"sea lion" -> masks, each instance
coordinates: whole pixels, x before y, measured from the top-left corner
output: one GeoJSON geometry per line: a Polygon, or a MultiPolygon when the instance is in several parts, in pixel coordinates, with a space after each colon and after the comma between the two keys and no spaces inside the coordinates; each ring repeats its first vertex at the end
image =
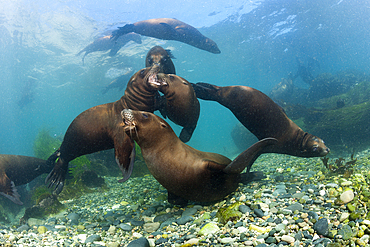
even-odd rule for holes
{"type": "Polygon", "coordinates": [[[139,44],[141,44],[142,43],[140,35],[135,33],[127,33],[115,41],[112,40],[112,35],[108,35],[97,39],[95,40],[78,53],[75,55],[77,56],[81,54],[83,52],[85,52],[84,57],[83,55],[82,59],[83,65],[84,63],[84,58],[90,53],[98,51],[105,51],[110,50],[109,55],[110,57],[115,56],[118,51],[126,44],[130,41],[133,41],[139,44]]]}
{"type": "Polygon", "coordinates": [[[268,137],[272,137],[278,139],[278,144],[266,147],[262,153],[278,153],[291,155],[301,157],[321,157],[326,155],[331,151],[325,145],[322,139],[315,136],[304,131],[288,118],[283,109],[279,106],[265,94],[253,88],[245,86],[231,86],[221,87],[205,83],[192,84],[197,97],[204,100],[209,100],[216,101],[231,110],[238,120],[251,132],[260,140],[268,137]]]}
{"type": "Polygon", "coordinates": [[[151,68],[146,68],[139,71],[132,76],[124,93],[120,100],[114,102],[93,107],[79,114],[72,122],[67,130],[60,148],[53,155],[49,157],[48,162],[54,164],[55,160],[59,157],[52,170],[46,179],[46,183],[48,183],[50,187],[54,187],[56,192],[60,193],[63,189],[65,177],[68,169],[68,163],[72,160],[83,155],[113,148],[115,149],[115,158],[123,174],[123,179],[119,180],[122,182],[126,180],[130,177],[134,160],[134,146],[130,139],[120,127],[121,120],[121,111],[126,108],[149,111],[152,112],[156,109],[156,103],[158,92],[156,86],[161,86],[161,82],[157,83],[153,82],[157,79],[156,74],[152,74],[151,68]],[[151,81],[150,85],[147,81],[151,81]]]}
{"type": "Polygon", "coordinates": [[[161,46],[155,46],[149,50],[146,56],[145,65],[147,67],[151,67],[155,65],[159,67],[159,71],[160,73],[169,74],[176,74],[175,67],[172,61],[174,58],[170,50],[162,48],[161,46]]]}
{"type": "Polygon", "coordinates": [[[4,196],[12,201],[17,204],[21,205],[24,204],[20,201],[20,197],[15,186],[26,184],[30,182],[42,174],[50,172],[53,166],[49,164],[44,160],[33,157],[17,155],[10,155],[0,154],[0,194],[4,196]]]}
{"type": "Polygon", "coordinates": [[[226,157],[219,154],[199,151],[183,143],[176,135],[168,123],[158,116],[147,112],[126,109],[122,111],[122,125],[127,134],[140,146],[143,157],[151,173],[168,191],[168,198],[170,203],[178,202],[180,198],[187,200],[203,202],[210,202],[220,200],[237,189],[239,182],[244,181],[251,181],[256,174],[249,171],[253,163],[260,154],[260,150],[269,145],[272,145],[277,142],[274,138],[269,138],[262,140],[253,145],[232,161],[226,157]],[[240,173],[247,167],[247,172],[242,174],[240,173]]]}
{"type": "Polygon", "coordinates": [[[201,34],[197,29],[185,23],[175,19],[169,18],[160,18],[156,19],[152,19],[136,22],[132,24],[127,24],[123,26],[112,32],[112,39],[114,40],[123,35],[132,32],[143,35],[159,39],[168,40],[174,40],[182,42],[198,48],[215,54],[219,54],[221,52],[215,42],[201,34]]]}
{"type": "Polygon", "coordinates": [[[200,110],[200,105],[192,86],[188,81],[181,77],[173,74],[167,74],[159,73],[157,77],[159,81],[162,81],[162,86],[158,90],[163,93],[166,99],[165,110],[164,112],[162,109],[161,113],[163,117],[167,117],[174,123],[183,127],[179,137],[181,141],[185,142],[189,141],[196,127],[199,118],[200,110]]]}

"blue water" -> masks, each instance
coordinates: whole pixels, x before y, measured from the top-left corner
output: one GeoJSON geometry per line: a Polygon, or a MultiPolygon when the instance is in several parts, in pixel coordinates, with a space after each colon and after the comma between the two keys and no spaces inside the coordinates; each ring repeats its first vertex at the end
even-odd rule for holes
{"type": "MultiPolygon", "coordinates": [[[[144,67],[145,54],[153,45],[160,45],[173,51],[177,74],[192,82],[202,81],[220,85],[248,85],[267,93],[283,78],[297,70],[296,57],[317,59],[320,63],[320,72],[335,73],[342,70],[353,69],[369,74],[370,70],[370,2],[349,0],[271,1],[181,1],[177,0],[157,1],[52,1],[0,0],[0,154],[34,155],[32,146],[39,129],[48,128],[54,136],[63,136],[70,123],[79,113],[93,106],[118,100],[124,94],[114,89],[103,95],[100,90],[112,81],[112,74],[130,69],[134,72],[144,67]],[[166,41],[143,37],[143,44],[128,43],[115,57],[110,58],[103,52],[92,53],[86,56],[84,65],[77,53],[95,39],[119,26],[141,20],[162,17],[176,18],[195,27],[218,44],[222,54],[213,54],[176,41],[166,41]],[[21,107],[17,104],[28,91],[33,96],[32,101],[21,107]]],[[[235,146],[229,133],[237,121],[231,112],[214,102],[201,101],[201,116],[190,145],[200,150],[216,152],[229,156],[235,155],[235,146]]],[[[308,87],[302,81],[296,80],[297,86],[308,87]]],[[[181,129],[173,125],[176,132],[181,129]]]]}

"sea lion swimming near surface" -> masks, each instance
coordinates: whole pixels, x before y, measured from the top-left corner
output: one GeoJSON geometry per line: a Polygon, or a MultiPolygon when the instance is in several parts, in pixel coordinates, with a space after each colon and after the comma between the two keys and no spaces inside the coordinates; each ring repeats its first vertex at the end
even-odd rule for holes
{"type": "Polygon", "coordinates": [[[79,55],[83,52],[85,52],[84,56],[82,57],[82,61],[84,65],[84,58],[90,53],[98,51],[105,51],[110,50],[109,55],[110,57],[115,56],[118,51],[126,44],[130,41],[133,41],[139,44],[143,43],[141,42],[141,36],[135,33],[127,33],[115,41],[112,40],[112,35],[108,35],[97,39],[87,46],[77,54],[75,55],[77,56],[79,55]]]}
{"type": "Polygon", "coordinates": [[[238,120],[252,133],[260,140],[269,137],[277,138],[278,142],[276,145],[266,147],[262,153],[278,153],[291,155],[301,157],[321,157],[326,155],[331,151],[325,145],[322,139],[315,136],[304,131],[288,118],[283,109],[279,106],[265,94],[253,88],[245,86],[231,86],[221,87],[205,83],[197,83],[193,85],[197,97],[204,100],[209,100],[216,101],[231,110],[238,120]]]}
{"type": "Polygon", "coordinates": [[[20,205],[24,204],[20,201],[20,197],[15,186],[26,184],[30,182],[42,174],[50,172],[52,170],[53,166],[49,164],[44,160],[33,157],[17,155],[10,155],[0,154],[0,195],[2,195],[9,199],[15,203],[20,205]]]}
{"type": "Polygon", "coordinates": [[[68,163],[72,160],[83,155],[114,148],[116,160],[123,174],[123,178],[121,182],[127,180],[130,176],[132,171],[134,159],[134,146],[131,140],[122,129],[120,123],[122,122],[121,111],[127,108],[153,112],[157,109],[156,102],[158,95],[157,87],[161,86],[161,82],[156,83],[152,81],[157,79],[156,74],[152,74],[151,68],[146,68],[139,71],[132,76],[125,91],[125,94],[118,101],[93,107],[79,114],[72,122],[67,130],[62,143],[59,149],[54,154],[49,157],[48,162],[55,164],[53,169],[49,174],[46,180],[50,187],[54,187],[58,194],[62,191],[66,174],[68,169],[68,163]],[[151,81],[150,85],[147,81],[151,81]],[[59,158],[56,163],[54,162],[59,158]]]}
{"type": "Polygon", "coordinates": [[[132,32],[143,35],[159,39],[168,40],[174,40],[182,42],[198,48],[215,54],[219,54],[221,52],[214,41],[208,38],[203,35],[195,28],[185,23],[175,19],[169,18],[159,18],[157,19],[152,19],[136,22],[132,24],[127,24],[119,29],[112,32],[112,39],[114,40],[123,35],[132,32]]]}
{"type": "Polygon", "coordinates": [[[189,200],[203,202],[208,202],[220,200],[237,189],[239,182],[245,182],[252,181],[256,175],[260,175],[260,173],[253,173],[249,171],[254,161],[258,158],[261,150],[267,146],[275,144],[276,140],[272,138],[267,138],[256,143],[249,148],[232,161],[226,157],[219,154],[199,151],[183,143],[176,135],[168,123],[154,114],[141,111],[135,111],[128,109],[122,110],[122,125],[127,134],[141,147],[141,152],[150,172],[168,191],[168,199],[170,203],[178,204],[182,204],[189,200]],[[247,173],[241,173],[246,167],[247,173]]]}

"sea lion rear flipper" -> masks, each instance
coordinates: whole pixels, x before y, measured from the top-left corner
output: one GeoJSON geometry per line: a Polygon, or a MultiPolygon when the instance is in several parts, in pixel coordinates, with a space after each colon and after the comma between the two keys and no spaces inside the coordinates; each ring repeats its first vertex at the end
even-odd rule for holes
{"type": "Polygon", "coordinates": [[[134,24],[126,24],[126,25],[122,27],[118,27],[118,30],[113,31],[112,34],[111,38],[109,39],[116,40],[121,36],[128,33],[133,32],[135,32],[135,28],[134,24]]]}
{"type": "Polygon", "coordinates": [[[135,151],[135,144],[125,133],[121,133],[125,135],[121,138],[120,138],[116,136],[114,143],[115,149],[115,158],[118,165],[121,171],[122,172],[123,178],[118,181],[120,182],[124,182],[129,179],[132,173],[135,159],[136,152],[135,151]]]}
{"type": "Polygon", "coordinates": [[[15,186],[14,182],[9,179],[5,173],[6,172],[1,172],[0,175],[0,194],[9,199],[15,203],[19,205],[23,205],[23,204],[20,200],[20,195],[19,195],[15,186]]]}
{"type": "Polygon", "coordinates": [[[266,138],[257,142],[243,152],[229,164],[227,165],[223,171],[226,173],[241,173],[247,166],[247,171],[248,173],[253,163],[259,156],[262,152],[265,147],[268,146],[276,144],[278,140],[274,138],[266,138]]]}
{"type": "Polygon", "coordinates": [[[211,84],[201,82],[195,83],[197,84],[191,83],[191,85],[192,85],[197,98],[204,100],[209,100],[218,101],[216,100],[217,94],[217,90],[218,92],[219,87],[211,84]]]}

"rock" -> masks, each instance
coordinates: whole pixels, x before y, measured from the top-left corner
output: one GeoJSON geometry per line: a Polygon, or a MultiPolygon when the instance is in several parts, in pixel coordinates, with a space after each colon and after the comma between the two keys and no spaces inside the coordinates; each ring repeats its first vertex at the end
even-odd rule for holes
{"type": "Polygon", "coordinates": [[[145,223],[143,226],[143,230],[149,233],[155,232],[160,227],[160,223],[159,222],[155,222],[153,223],[145,223]]]}
{"type": "Polygon", "coordinates": [[[264,216],[264,212],[260,209],[256,208],[255,210],[254,208],[254,214],[258,217],[262,218],[264,216]]]}
{"type": "Polygon", "coordinates": [[[29,230],[29,226],[27,225],[23,225],[17,228],[17,232],[28,231],[29,230]]]}
{"type": "Polygon", "coordinates": [[[107,247],[118,247],[121,245],[117,242],[111,242],[107,244],[107,247]]]}
{"type": "Polygon", "coordinates": [[[38,225],[43,225],[44,223],[44,221],[39,219],[33,218],[29,218],[27,222],[30,227],[38,225]]]}
{"type": "Polygon", "coordinates": [[[192,238],[190,239],[184,243],[184,246],[189,246],[198,245],[199,241],[200,240],[196,238],[192,238]]]}
{"type": "Polygon", "coordinates": [[[37,233],[43,234],[47,232],[47,228],[44,226],[39,226],[37,230],[39,232],[37,233]]]}
{"type": "Polygon", "coordinates": [[[251,209],[247,206],[243,204],[239,206],[239,211],[243,213],[244,214],[248,212],[251,212],[251,209]]]}
{"type": "Polygon", "coordinates": [[[320,219],[315,223],[313,227],[316,232],[320,235],[327,236],[329,234],[328,225],[328,220],[326,218],[322,218],[320,219]]]}
{"type": "Polygon", "coordinates": [[[143,237],[140,238],[132,241],[126,246],[129,247],[150,247],[149,243],[147,239],[143,237]]]}
{"type": "Polygon", "coordinates": [[[209,223],[208,223],[202,227],[198,233],[198,234],[202,236],[203,235],[214,234],[220,230],[216,223],[212,222],[211,222],[209,223]]]}
{"type": "Polygon", "coordinates": [[[226,238],[221,238],[221,240],[220,240],[222,244],[232,244],[234,241],[234,239],[230,237],[224,237],[226,238]]]}
{"type": "Polygon", "coordinates": [[[289,236],[287,235],[283,235],[281,239],[281,240],[286,242],[290,244],[293,243],[294,243],[295,240],[294,237],[289,236]]]}
{"type": "Polygon", "coordinates": [[[182,217],[186,216],[190,216],[194,215],[197,211],[197,209],[193,207],[194,208],[188,208],[182,213],[182,217]]]}
{"type": "Polygon", "coordinates": [[[343,212],[340,216],[339,221],[342,222],[349,218],[349,215],[351,215],[347,212],[343,212]]]}
{"type": "Polygon", "coordinates": [[[133,228],[129,225],[124,223],[121,223],[119,226],[122,230],[127,231],[131,231],[132,229],[133,228]]]}
{"type": "Polygon", "coordinates": [[[186,224],[186,223],[194,220],[195,219],[191,216],[184,216],[180,218],[176,221],[177,224],[182,225],[186,224]]]}
{"type": "Polygon", "coordinates": [[[78,215],[80,214],[75,213],[71,213],[67,215],[67,218],[72,221],[78,221],[80,216],[78,215]]]}
{"type": "Polygon", "coordinates": [[[302,211],[303,209],[303,208],[302,204],[298,203],[296,203],[289,205],[287,208],[287,209],[293,211],[291,212],[297,211],[295,210],[302,211]]]}
{"type": "Polygon", "coordinates": [[[94,234],[95,235],[92,235],[86,238],[85,243],[92,243],[96,241],[100,241],[101,239],[102,238],[98,235],[94,234]]]}
{"type": "Polygon", "coordinates": [[[116,227],[112,225],[111,225],[108,230],[108,232],[112,235],[114,235],[116,231],[116,227]]]}
{"type": "Polygon", "coordinates": [[[340,197],[340,199],[343,203],[347,203],[353,200],[354,198],[354,194],[352,190],[348,190],[344,192],[343,192],[340,197]]]}
{"type": "Polygon", "coordinates": [[[341,235],[343,239],[343,240],[347,240],[351,238],[353,233],[352,234],[352,230],[350,226],[348,225],[344,225],[340,230],[339,228],[338,235],[341,235]]]}

